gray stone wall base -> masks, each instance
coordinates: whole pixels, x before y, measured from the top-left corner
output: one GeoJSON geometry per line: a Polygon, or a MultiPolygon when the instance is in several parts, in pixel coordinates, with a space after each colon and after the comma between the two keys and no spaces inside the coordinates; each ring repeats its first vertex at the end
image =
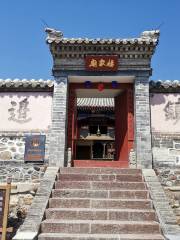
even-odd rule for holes
{"type": "Polygon", "coordinates": [[[29,210],[26,218],[23,224],[20,228],[17,233],[14,237],[13,240],[35,240],[40,228],[40,225],[43,219],[45,210],[47,206],[52,189],[54,185],[59,168],[57,167],[48,167],[44,176],[44,177],[41,182],[38,190],[31,206],[29,210]]]}
{"type": "Polygon", "coordinates": [[[153,148],[152,146],[153,156],[153,164],[154,168],[168,167],[171,168],[180,168],[180,151],[177,147],[176,149],[176,144],[179,144],[180,142],[180,135],[179,133],[167,132],[157,132],[153,131],[152,134],[152,142],[153,148]]]}
{"type": "Polygon", "coordinates": [[[143,175],[147,184],[148,190],[149,188],[150,193],[156,213],[158,217],[163,233],[166,238],[167,239],[172,240],[176,240],[180,239],[180,227],[177,223],[174,213],[169,204],[169,202],[167,198],[163,188],[160,182],[153,169],[143,169],[143,175]]]}

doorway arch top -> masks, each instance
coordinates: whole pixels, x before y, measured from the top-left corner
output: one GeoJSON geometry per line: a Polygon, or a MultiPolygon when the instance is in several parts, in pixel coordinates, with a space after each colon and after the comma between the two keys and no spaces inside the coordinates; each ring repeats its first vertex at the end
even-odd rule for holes
{"type": "Polygon", "coordinates": [[[71,75],[73,76],[68,76],[68,79],[69,83],[84,83],[86,81],[91,81],[92,83],[96,83],[100,82],[109,83],[113,81],[115,81],[119,83],[134,83],[135,79],[135,76],[131,75],[127,76],[105,76],[107,75],[101,76],[96,76],[98,75],[92,76],[88,76],[90,75],[84,76],[79,76],[73,75],[75,76],[71,75]]]}

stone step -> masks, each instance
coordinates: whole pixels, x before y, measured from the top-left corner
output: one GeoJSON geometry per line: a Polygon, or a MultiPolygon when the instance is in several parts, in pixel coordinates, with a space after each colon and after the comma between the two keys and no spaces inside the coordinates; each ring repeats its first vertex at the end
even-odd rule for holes
{"type": "Polygon", "coordinates": [[[155,213],[154,210],[143,210],[125,209],[121,210],[117,209],[96,209],[76,208],[50,208],[46,210],[46,219],[61,219],[68,220],[66,219],[72,220],[76,220],[74,219],[81,220],[109,220],[128,221],[126,220],[133,221],[157,221],[157,218],[155,213]]]}
{"type": "Polygon", "coordinates": [[[95,181],[91,182],[85,181],[57,181],[55,184],[55,188],[58,189],[84,189],[103,190],[119,190],[123,189],[128,190],[144,190],[148,188],[144,182],[120,182],[102,181],[95,181]]]}
{"type": "Polygon", "coordinates": [[[112,181],[116,182],[120,181],[125,182],[140,182],[144,181],[142,175],[140,174],[103,174],[96,174],[78,173],[61,173],[58,175],[58,179],[62,181],[112,181]]]}
{"type": "Polygon", "coordinates": [[[95,208],[99,209],[106,208],[121,209],[119,208],[126,209],[124,208],[135,209],[151,209],[152,207],[152,201],[147,199],[112,199],[91,199],[83,198],[85,199],[79,198],[62,198],[64,199],[58,198],[51,198],[49,201],[49,207],[52,208],[95,208]]]}
{"type": "Polygon", "coordinates": [[[162,235],[158,234],[118,234],[109,234],[111,235],[105,234],[72,234],[54,233],[44,233],[40,234],[38,239],[41,240],[164,240],[164,238],[162,235]]]}
{"type": "Polygon", "coordinates": [[[93,174],[135,174],[135,175],[143,173],[141,169],[137,169],[121,168],[100,168],[96,167],[92,168],[88,168],[84,167],[82,168],[76,167],[78,168],[70,167],[66,167],[64,168],[60,168],[60,173],[73,173],[88,174],[92,173],[93,174]]]}
{"type": "Polygon", "coordinates": [[[98,220],[59,220],[49,219],[42,222],[41,229],[43,233],[68,233],[79,234],[83,233],[100,234],[100,233],[107,234],[134,234],[132,233],[139,234],[145,233],[148,234],[160,234],[160,228],[158,223],[157,222],[149,221],[151,222],[145,221],[144,222],[138,221],[114,221],[110,220],[106,221],[98,220]]]}
{"type": "Polygon", "coordinates": [[[109,198],[114,199],[112,198],[131,199],[145,199],[149,198],[149,192],[146,190],[111,190],[100,190],[102,191],[97,190],[93,190],[75,189],[54,189],[52,192],[52,197],[67,198],[109,198]]]}

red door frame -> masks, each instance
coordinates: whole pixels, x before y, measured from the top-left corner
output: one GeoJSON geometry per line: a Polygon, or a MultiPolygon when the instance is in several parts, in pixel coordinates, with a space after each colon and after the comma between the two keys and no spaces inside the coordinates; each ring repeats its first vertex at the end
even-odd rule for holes
{"type": "MultiPolygon", "coordinates": [[[[67,141],[68,148],[71,148],[73,162],[73,166],[78,167],[128,167],[129,163],[128,162],[129,151],[133,148],[134,142],[134,105],[133,88],[133,84],[127,83],[118,83],[116,89],[120,89],[123,91],[121,95],[115,98],[115,129],[116,133],[115,138],[116,151],[117,155],[115,161],[108,161],[86,160],[75,160],[76,153],[75,142],[78,136],[77,129],[78,131],[77,125],[77,121],[76,114],[77,116],[76,97],[76,89],[86,89],[83,83],[70,83],[69,86],[68,112],[68,143],[67,141]]],[[[104,83],[106,89],[113,89],[111,83],[104,83]]],[[[97,89],[99,83],[92,83],[91,89],[97,89]]]]}

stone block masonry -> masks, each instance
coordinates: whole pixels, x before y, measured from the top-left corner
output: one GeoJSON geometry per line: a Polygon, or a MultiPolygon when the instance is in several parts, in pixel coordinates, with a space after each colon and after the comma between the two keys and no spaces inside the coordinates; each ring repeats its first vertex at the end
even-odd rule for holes
{"type": "Polygon", "coordinates": [[[25,142],[25,141],[24,137],[17,137],[13,136],[15,137],[0,137],[0,159],[3,160],[24,160],[25,142]]]}
{"type": "Polygon", "coordinates": [[[147,75],[145,76],[137,76],[135,82],[135,95],[134,93],[135,99],[135,116],[136,142],[136,151],[137,163],[137,167],[144,168],[152,168],[152,159],[151,138],[151,133],[150,128],[151,130],[150,121],[150,116],[149,95],[149,76],[147,75]]]}
{"type": "Polygon", "coordinates": [[[49,166],[64,166],[65,157],[66,141],[66,130],[67,102],[67,77],[58,77],[55,79],[54,86],[53,100],[52,111],[52,123],[50,136],[49,153],[49,166]]]}
{"type": "Polygon", "coordinates": [[[180,225],[180,171],[179,169],[165,168],[159,168],[161,169],[156,169],[156,172],[163,187],[167,197],[169,201],[170,206],[171,206],[174,213],[176,217],[178,225],[180,225]]]}
{"type": "Polygon", "coordinates": [[[47,206],[50,195],[55,181],[58,170],[58,168],[54,167],[48,167],[45,174],[43,179],[41,182],[35,197],[26,217],[25,221],[18,231],[14,238],[12,239],[17,240],[31,240],[36,239],[40,226],[42,220],[44,215],[45,210],[47,206]]]}
{"type": "Polygon", "coordinates": [[[45,157],[44,162],[47,163],[48,163],[49,159],[49,130],[45,130],[47,131],[41,131],[33,132],[35,131],[26,132],[22,132],[16,131],[18,132],[8,131],[0,132],[0,159],[1,163],[6,162],[7,166],[8,164],[10,165],[16,162],[18,165],[18,166],[24,163],[25,142],[25,139],[27,135],[45,135],[46,137],[45,150],[45,157]]]}
{"type": "Polygon", "coordinates": [[[8,177],[12,179],[12,186],[15,186],[16,188],[11,190],[10,202],[9,209],[9,213],[8,222],[9,226],[13,227],[13,231],[12,236],[23,222],[32,203],[35,195],[36,195],[37,190],[46,170],[46,166],[44,165],[34,165],[31,163],[26,164],[20,161],[10,161],[4,160],[6,161],[0,161],[0,183],[6,183],[8,177]]]}
{"type": "Polygon", "coordinates": [[[45,165],[33,165],[32,163],[26,164],[14,161],[15,162],[11,161],[9,162],[7,161],[0,161],[0,182],[6,182],[7,180],[7,178],[11,178],[13,183],[20,183],[18,182],[25,183],[25,182],[32,183],[30,182],[38,183],[43,178],[46,167],[45,165]]]}

